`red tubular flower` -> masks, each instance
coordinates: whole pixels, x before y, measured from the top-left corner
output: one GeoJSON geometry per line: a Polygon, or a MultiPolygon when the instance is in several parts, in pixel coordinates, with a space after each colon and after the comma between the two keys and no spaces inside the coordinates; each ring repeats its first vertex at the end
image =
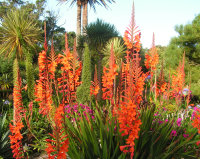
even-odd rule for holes
{"type": "Polygon", "coordinates": [[[134,154],[134,145],[135,145],[134,141],[139,138],[138,133],[140,130],[141,121],[139,118],[139,113],[138,111],[140,102],[141,102],[145,82],[144,82],[147,75],[145,75],[142,71],[142,67],[140,66],[140,62],[141,58],[139,57],[140,43],[140,33],[137,31],[135,31],[134,13],[134,9],[133,8],[132,16],[132,20],[130,26],[126,32],[125,30],[124,42],[125,40],[125,45],[127,45],[128,50],[125,52],[127,53],[126,60],[126,65],[125,63],[122,71],[123,83],[124,87],[125,86],[123,94],[126,94],[123,96],[122,94],[117,113],[120,128],[120,132],[122,132],[122,136],[128,135],[126,142],[127,145],[121,146],[120,145],[120,150],[124,152],[125,153],[130,152],[131,156],[131,159],[133,158],[134,154]]]}
{"type": "Polygon", "coordinates": [[[50,143],[47,144],[47,148],[45,149],[47,153],[50,158],[52,157],[51,154],[52,152],[56,152],[57,153],[53,156],[62,159],[66,159],[67,157],[66,152],[68,151],[69,139],[65,137],[67,137],[67,135],[63,135],[64,131],[63,130],[64,128],[62,124],[63,122],[64,113],[63,108],[63,104],[60,104],[58,108],[56,110],[54,118],[54,122],[52,128],[53,126],[53,134],[49,134],[55,139],[53,140],[48,140],[50,139],[45,140],[50,143]],[[51,143],[53,144],[50,144],[51,143]]]}
{"type": "MultiPolygon", "coordinates": [[[[154,32],[153,34],[152,46],[149,51],[149,52],[145,54],[146,62],[145,60],[145,65],[147,69],[151,68],[151,72],[154,70],[156,70],[156,65],[158,64],[159,60],[159,56],[157,50],[157,48],[155,46],[155,41],[154,32]]],[[[153,76],[153,73],[152,74],[153,76]]]]}
{"type": "Polygon", "coordinates": [[[111,102],[113,106],[113,101],[114,83],[115,76],[119,74],[116,72],[117,68],[117,64],[116,66],[115,61],[113,49],[113,44],[111,47],[111,52],[109,62],[109,68],[104,67],[103,70],[102,83],[104,88],[102,88],[103,94],[102,98],[105,99],[109,99],[111,102]]]}
{"type": "Polygon", "coordinates": [[[19,72],[19,68],[18,71],[17,79],[16,84],[15,82],[13,92],[14,100],[14,117],[13,126],[11,123],[9,124],[10,130],[12,134],[13,135],[9,135],[11,146],[11,147],[13,150],[13,157],[19,159],[24,157],[22,146],[22,141],[21,141],[23,137],[22,136],[20,132],[20,130],[24,127],[22,122],[21,119],[24,113],[23,102],[22,103],[21,86],[21,80],[19,72]]]}

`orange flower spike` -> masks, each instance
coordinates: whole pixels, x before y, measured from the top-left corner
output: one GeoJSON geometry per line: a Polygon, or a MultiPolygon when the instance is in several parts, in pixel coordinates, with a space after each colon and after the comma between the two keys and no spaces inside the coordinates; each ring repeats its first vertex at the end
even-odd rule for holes
{"type": "Polygon", "coordinates": [[[159,56],[157,50],[157,48],[155,46],[155,41],[154,32],[153,35],[152,45],[148,53],[145,54],[146,62],[145,60],[145,65],[147,69],[151,68],[152,69],[151,71],[156,69],[156,65],[158,64],[159,60],[159,56]]]}
{"type": "Polygon", "coordinates": [[[126,52],[127,54],[126,59],[126,63],[122,75],[125,87],[125,88],[124,92],[125,96],[121,95],[122,99],[119,103],[118,112],[117,110],[119,124],[120,128],[120,132],[122,132],[122,136],[128,135],[128,138],[126,143],[127,145],[120,147],[121,151],[125,152],[125,153],[129,152],[131,154],[131,158],[133,158],[134,154],[134,147],[135,143],[134,142],[136,138],[139,138],[138,133],[140,130],[141,120],[138,119],[139,114],[138,110],[139,108],[139,104],[141,101],[145,82],[144,81],[146,77],[146,76],[142,71],[142,67],[141,69],[140,62],[141,58],[139,56],[140,45],[140,41],[141,33],[138,31],[136,31],[137,27],[135,27],[134,14],[134,5],[133,8],[131,24],[125,33],[124,40],[126,44],[127,45],[131,44],[133,46],[127,46],[128,50],[126,52]],[[124,150],[124,148],[128,148],[128,150],[124,150]]]}
{"type": "Polygon", "coordinates": [[[49,134],[55,139],[53,140],[46,139],[47,143],[48,142],[46,150],[49,156],[50,156],[52,152],[56,152],[56,155],[55,153],[54,158],[56,157],[62,159],[66,158],[67,156],[66,152],[68,152],[69,139],[65,137],[67,137],[67,135],[63,136],[64,131],[63,130],[64,128],[62,124],[63,122],[64,113],[63,108],[64,104],[60,104],[58,108],[56,109],[54,118],[54,122],[55,122],[53,126],[53,134],[49,134]],[[50,144],[50,142],[54,142],[53,143],[53,145],[50,144]],[[58,146],[53,146],[55,144],[58,146]]]}
{"type": "Polygon", "coordinates": [[[200,122],[199,117],[200,119],[199,115],[200,117],[200,110],[199,110],[195,112],[195,119],[194,117],[192,125],[193,127],[198,129],[198,133],[200,133],[200,122]]]}
{"type": "MultiPolygon", "coordinates": [[[[115,76],[115,75],[119,74],[116,72],[117,68],[117,64],[116,66],[115,61],[113,49],[113,45],[112,43],[111,50],[109,61],[109,68],[104,67],[103,69],[103,73],[104,75],[102,77],[102,83],[104,88],[102,88],[103,93],[102,98],[105,99],[109,99],[113,104],[113,96],[114,90],[113,88],[115,76]]],[[[113,106],[112,109],[113,111],[113,106]]]]}
{"type": "Polygon", "coordinates": [[[182,64],[180,61],[178,68],[177,67],[176,72],[173,76],[172,74],[172,84],[171,89],[172,87],[171,95],[173,98],[176,97],[176,99],[180,99],[181,98],[181,94],[178,93],[182,93],[183,88],[185,83],[185,79],[184,64],[185,63],[184,60],[185,53],[183,56],[182,64]]]}

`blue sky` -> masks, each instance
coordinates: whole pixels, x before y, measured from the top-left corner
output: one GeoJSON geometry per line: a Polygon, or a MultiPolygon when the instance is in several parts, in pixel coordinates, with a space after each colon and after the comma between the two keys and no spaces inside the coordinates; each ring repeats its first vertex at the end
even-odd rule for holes
{"type": "MultiPolygon", "coordinates": [[[[167,46],[169,43],[171,38],[178,35],[174,30],[174,25],[186,24],[192,22],[196,15],[200,14],[200,0],[134,0],[135,12],[135,21],[141,32],[141,41],[144,47],[151,47],[153,31],[155,35],[155,44],[158,45],[167,46]]],[[[123,36],[125,29],[129,25],[131,17],[132,8],[133,0],[114,0],[117,2],[112,4],[107,5],[111,8],[107,10],[103,6],[96,5],[97,14],[95,14],[93,10],[89,6],[88,15],[88,22],[94,22],[98,18],[102,19],[106,22],[109,22],[110,24],[114,24],[118,31],[123,36]]],[[[77,10],[76,3],[72,8],[68,9],[69,7],[69,3],[65,3],[57,5],[59,1],[55,0],[47,0],[47,5],[46,9],[55,11],[57,14],[59,11],[60,19],[57,24],[61,25],[66,22],[63,26],[67,31],[76,31],[76,21],[77,13],[76,15],[77,10]]],[[[36,0],[32,0],[33,2],[36,0]]]]}

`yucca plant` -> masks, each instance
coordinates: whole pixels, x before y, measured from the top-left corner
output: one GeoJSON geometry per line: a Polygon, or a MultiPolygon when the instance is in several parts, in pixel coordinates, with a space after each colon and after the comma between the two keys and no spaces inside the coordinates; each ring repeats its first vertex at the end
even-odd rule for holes
{"type": "Polygon", "coordinates": [[[0,41],[2,44],[0,47],[0,54],[4,54],[7,56],[5,57],[10,57],[11,54],[15,54],[15,57],[18,58],[22,59],[22,58],[25,54],[26,60],[26,72],[28,88],[28,95],[31,100],[35,99],[34,98],[34,93],[33,95],[34,87],[34,78],[33,73],[32,59],[31,55],[28,51],[30,47],[34,48],[35,43],[39,41],[38,36],[41,33],[39,28],[36,27],[36,22],[35,24],[34,19],[28,18],[26,10],[18,9],[16,10],[12,10],[8,12],[7,12],[6,16],[3,17],[3,21],[0,27],[1,32],[0,33],[0,41]]]}
{"type": "Polygon", "coordinates": [[[10,148],[9,137],[7,137],[11,134],[10,131],[5,128],[6,115],[7,117],[6,113],[2,116],[0,116],[0,157],[6,158],[9,159],[7,158],[12,158],[12,149],[10,148]]]}

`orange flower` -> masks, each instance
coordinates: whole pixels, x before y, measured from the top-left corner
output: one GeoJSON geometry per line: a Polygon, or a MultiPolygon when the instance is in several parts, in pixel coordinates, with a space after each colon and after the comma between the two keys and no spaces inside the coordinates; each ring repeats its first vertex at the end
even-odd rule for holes
{"type": "Polygon", "coordinates": [[[198,129],[198,133],[200,133],[200,119],[199,121],[200,116],[199,113],[200,115],[200,110],[199,110],[195,112],[195,117],[192,124],[193,127],[198,129]],[[197,115],[197,113],[198,113],[198,114],[197,115]]]}
{"type": "Polygon", "coordinates": [[[146,62],[145,60],[145,65],[147,69],[151,68],[151,72],[153,70],[156,70],[156,65],[158,64],[159,60],[159,56],[157,50],[157,48],[155,46],[155,41],[154,32],[153,35],[152,46],[148,52],[148,53],[145,54],[146,62]]]}
{"type": "Polygon", "coordinates": [[[194,107],[195,105],[194,104],[190,104],[190,106],[194,107]]]}

